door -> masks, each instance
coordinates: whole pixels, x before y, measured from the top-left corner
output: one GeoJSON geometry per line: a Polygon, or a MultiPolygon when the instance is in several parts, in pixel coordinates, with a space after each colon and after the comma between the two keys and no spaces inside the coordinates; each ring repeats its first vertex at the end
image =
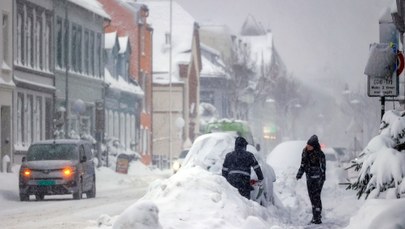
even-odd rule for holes
{"type": "MultiPolygon", "coordinates": [[[[1,106],[0,116],[1,118],[0,128],[1,128],[1,138],[0,147],[1,145],[0,151],[1,149],[0,156],[1,156],[0,161],[2,162],[3,156],[7,155],[11,158],[11,110],[10,106],[1,106]]],[[[0,162],[0,167],[3,171],[2,165],[3,166],[0,162]]]]}

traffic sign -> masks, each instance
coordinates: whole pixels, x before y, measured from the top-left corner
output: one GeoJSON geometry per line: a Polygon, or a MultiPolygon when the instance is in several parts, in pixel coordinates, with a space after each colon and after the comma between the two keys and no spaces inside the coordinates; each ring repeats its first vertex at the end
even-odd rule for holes
{"type": "Polygon", "coordinates": [[[395,73],[394,76],[390,78],[382,78],[372,77],[368,76],[368,96],[371,97],[384,97],[382,96],[389,97],[395,97],[399,95],[399,77],[397,77],[395,73]]]}

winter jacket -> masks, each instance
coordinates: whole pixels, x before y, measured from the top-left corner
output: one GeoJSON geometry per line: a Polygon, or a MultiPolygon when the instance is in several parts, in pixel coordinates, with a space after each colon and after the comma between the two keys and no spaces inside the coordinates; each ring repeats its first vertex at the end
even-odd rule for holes
{"type": "Polygon", "coordinates": [[[261,169],[257,161],[252,153],[247,151],[246,150],[247,143],[245,139],[241,137],[238,137],[235,142],[235,150],[227,154],[223,164],[222,174],[228,181],[229,175],[236,174],[241,176],[245,176],[249,177],[248,181],[250,180],[251,168],[252,166],[256,173],[259,180],[263,180],[263,174],[261,169]]]}
{"type": "Polygon", "coordinates": [[[326,163],[325,156],[321,149],[320,150],[317,146],[313,151],[308,151],[304,148],[302,155],[301,164],[296,177],[298,179],[300,179],[305,171],[307,179],[307,180],[312,179],[319,179],[323,181],[325,181],[326,177],[325,175],[326,167],[326,163]]]}

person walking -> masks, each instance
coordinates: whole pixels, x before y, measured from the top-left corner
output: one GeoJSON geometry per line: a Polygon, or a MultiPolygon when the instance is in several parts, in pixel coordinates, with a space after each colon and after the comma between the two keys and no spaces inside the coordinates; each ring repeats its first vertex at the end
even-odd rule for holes
{"type": "Polygon", "coordinates": [[[222,170],[222,174],[231,185],[238,189],[240,194],[250,200],[250,192],[254,189],[250,184],[251,167],[253,168],[258,178],[258,182],[257,183],[260,188],[263,184],[262,182],[264,178],[262,171],[256,159],[252,153],[246,150],[248,143],[243,137],[237,137],[235,141],[235,146],[234,151],[227,154],[224,161],[222,170]]]}
{"type": "Polygon", "coordinates": [[[299,168],[296,177],[297,181],[302,178],[304,171],[306,174],[307,189],[312,206],[313,217],[310,223],[317,224],[322,224],[321,218],[322,208],[321,196],[321,192],[325,181],[325,176],[326,164],[325,155],[322,151],[319,142],[318,138],[315,134],[307,141],[307,144],[302,153],[301,164],[299,168]]]}

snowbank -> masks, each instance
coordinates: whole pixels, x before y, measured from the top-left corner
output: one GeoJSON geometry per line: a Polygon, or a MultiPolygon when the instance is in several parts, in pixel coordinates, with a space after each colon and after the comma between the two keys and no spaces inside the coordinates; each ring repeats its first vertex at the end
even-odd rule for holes
{"type": "Polygon", "coordinates": [[[355,215],[351,218],[349,226],[345,229],[382,229],[380,228],[388,229],[392,229],[405,228],[405,218],[403,217],[403,213],[405,210],[405,200],[401,199],[391,200],[371,199],[366,201],[366,202],[355,215]]]}

